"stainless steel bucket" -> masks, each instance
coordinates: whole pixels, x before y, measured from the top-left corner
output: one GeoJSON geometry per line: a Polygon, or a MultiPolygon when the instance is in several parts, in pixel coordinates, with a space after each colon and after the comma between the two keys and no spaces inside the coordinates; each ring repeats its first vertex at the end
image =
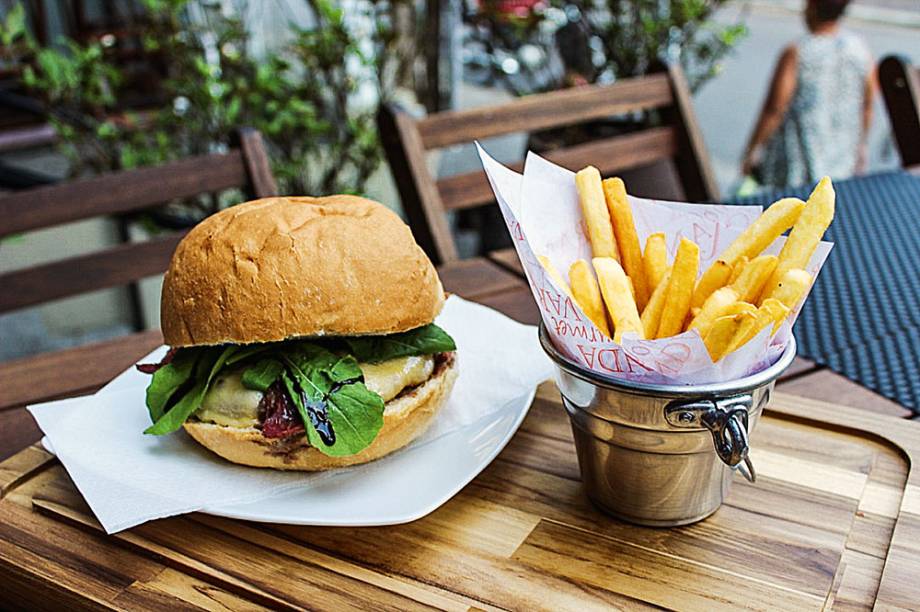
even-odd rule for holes
{"type": "Polygon", "coordinates": [[[776,363],[757,373],[731,382],[690,386],[645,384],[614,380],[596,374],[570,361],[555,349],[541,323],[540,342],[557,367],[556,381],[571,422],[581,474],[587,495],[602,510],[630,522],[652,526],[677,526],[699,521],[713,513],[720,507],[731,483],[732,470],[738,469],[752,482],[756,476],[748,454],[748,438],[770,398],[775,381],[794,359],[796,348],[793,338],[776,363]]]}

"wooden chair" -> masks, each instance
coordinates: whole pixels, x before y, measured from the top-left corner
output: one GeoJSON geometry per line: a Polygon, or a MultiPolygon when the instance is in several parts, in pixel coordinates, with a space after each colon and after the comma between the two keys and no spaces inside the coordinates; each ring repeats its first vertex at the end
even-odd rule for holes
{"type": "Polygon", "coordinates": [[[625,79],[612,85],[584,87],[524,97],[503,105],[434,114],[418,120],[394,105],[382,107],[378,120],[382,141],[409,221],[418,242],[437,264],[458,259],[458,253],[446,216],[446,211],[470,209],[494,203],[493,194],[483,172],[478,171],[436,180],[427,169],[426,156],[427,151],[505,134],[557,128],[639,111],[656,111],[662,120],[654,127],[556,150],[546,155],[552,161],[573,170],[594,164],[604,176],[645,166],[661,160],[673,160],[686,198],[692,201],[718,201],[718,191],[692,107],[690,94],[680,68],[672,67],[663,72],[637,78],[625,79]]]}
{"type": "MultiPolygon", "coordinates": [[[[276,195],[277,190],[260,133],[249,128],[239,131],[235,147],[224,153],[195,157],[172,163],[11,193],[0,197],[0,237],[100,216],[121,216],[143,210],[173,200],[240,187],[249,198],[276,195]]],[[[6,312],[96,290],[129,284],[164,271],[167,267],[173,251],[185,232],[175,232],[143,242],[126,243],[88,254],[0,274],[0,313],[6,312]]]]}
{"type": "Polygon", "coordinates": [[[878,72],[880,86],[888,112],[894,138],[900,153],[903,168],[920,165],[920,68],[912,66],[907,59],[897,56],[887,56],[879,63],[878,72]]]}

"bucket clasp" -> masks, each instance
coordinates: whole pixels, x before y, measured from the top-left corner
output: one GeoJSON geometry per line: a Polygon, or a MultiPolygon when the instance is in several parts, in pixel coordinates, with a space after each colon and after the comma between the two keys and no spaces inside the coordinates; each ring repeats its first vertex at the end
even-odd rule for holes
{"type": "Polygon", "coordinates": [[[665,408],[665,418],[670,425],[681,428],[706,428],[711,432],[716,453],[723,462],[733,469],[738,469],[749,481],[754,482],[757,477],[749,456],[748,427],[748,415],[753,403],[751,393],[736,396],[714,400],[677,401],[669,403],[665,408]]]}

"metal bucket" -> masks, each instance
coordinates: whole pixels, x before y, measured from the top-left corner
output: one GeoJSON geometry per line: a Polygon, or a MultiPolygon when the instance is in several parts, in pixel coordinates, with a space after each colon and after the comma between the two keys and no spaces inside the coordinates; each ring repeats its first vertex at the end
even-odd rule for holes
{"type": "Polygon", "coordinates": [[[756,477],[748,453],[748,438],[770,398],[775,381],[794,359],[796,348],[793,338],[776,363],[757,373],[731,382],[690,386],[645,384],[614,380],[600,376],[570,361],[555,349],[541,323],[540,342],[557,367],[556,381],[571,422],[581,474],[588,497],[604,511],[629,522],[652,526],[676,526],[700,521],[718,510],[728,492],[733,469],[739,469],[752,483],[756,477]]]}

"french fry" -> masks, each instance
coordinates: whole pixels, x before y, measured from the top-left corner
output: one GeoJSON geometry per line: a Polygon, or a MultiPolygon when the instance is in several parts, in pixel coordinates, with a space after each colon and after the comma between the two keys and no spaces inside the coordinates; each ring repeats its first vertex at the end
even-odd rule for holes
{"type": "Polygon", "coordinates": [[[701,308],[706,299],[715,291],[727,284],[732,273],[732,266],[722,260],[717,260],[712,265],[710,270],[716,269],[706,277],[701,278],[694,291],[691,301],[691,310],[697,308],[701,308]],[[701,284],[705,280],[707,285],[701,284]]]}
{"type": "Polygon", "coordinates": [[[740,325],[725,354],[733,352],[744,345],[759,334],[761,330],[769,325],[773,327],[771,334],[775,334],[780,324],[790,312],[789,308],[774,298],[767,298],[752,318],[745,318],[740,325]]]}
{"type": "Polygon", "coordinates": [[[654,292],[662,281],[668,268],[666,243],[665,234],[662,232],[652,234],[647,238],[643,256],[643,266],[647,283],[650,293],[654,292]]]}
{"type": "Polygon", "coordinates": [[[828,177],[824,177],[814,189],[780,252],[777,266],[763,292],[764,297],[770,297],[782,279],[789,270],[806,268],[822,237],[833,219],[835,206],[835,194],[831,181],[828,177]]]}
{"type": "Polygon", "coordinates": [[[758,310],[756,306],[751,303],[743,301],[736,301],[725,310],[724,315],[749,314],[753,315],[758,310]]]}
{"type": "Polygon", "coordinates": [[[744,230],[722,254],[719,258],[725,260],[732,264],[741,256],[752,258],[758,255],[778,237],[797,222],[805,207],[805,203],[799,198],[782,198],[768,207],[759,218],[744,230]]]}
{"type": "Polygon", "coordinates": [[[573,297],[570,289],[568,285],[548,258],[542,255],[538,255],[537,258],[540,263],[543,267],[547,274],[558,287],[560,289],[569,297],[573,297]]]}
{"type": "Polygon", "coordinates": [[[750,260],[747,256],[742,256],[737,260],[732,268],[731,274],[727,283],[729,285],[733,284],[744,270],[750,260]]]}
{"type": "Polygon", "coordinates": [[[801,269],[790,269],[784,275],[777,286],[770,295],[766,296],[764,302],[768,298],[774,298],[783,304],[791,310],[794,310],[811,285],[812,277],[809,273],[801,269]]]}
{"type": "Polygon", "coordinates": [[[742,314],[727,315],[717,318],[710,327],[703,340],[713,362],[718,362],[728,351],[734,337],[742,323],[747,318],[753,318],[755,315],[748,313],[740,313],[742,314]]]}
{"type": "Polygon", "coordinates": [[[748,263],[735,281],[731,285],[742,301],[756,301],[774,270],[777,264],[777,257],[772,255],[762,255],[753,259],[748,263]]]}
{"type": "MultiPolygon", "coordinates": [[[[783,198],[774,203],[756,220],[743,231],[720,255],[717,261],[721,260],[733,266],[740,257],[745,256],[752,258],[758,255],[786,230],[795,224],[805,207],[804,202],[796,198],[783,198]]],[[[710,277],[720,272],[711,267],[705,271],[700,281],[701,286],[712,286],[712,281],[710,277]]]]}
{"type": "Polygon", "coordinates": [[[646,338],[654,338],[658,329],[667,294],[668,284],[671,273],[671,268],[667,268],[664,276],[652,293],[647,305],[641,314],[641,321],[646,338]]]}
{"type": "Polygon", "coordinates": [[[767,298],[761,306],[769,316],[773,326],[772,327],[771,336],[778,331],[782,323],[791,312],[790,308],[775,298],[767,298]]]}
{"type": "Polygon", "coordinates": [[[687,317],[699,267],[699,248],[697,244],[685,238],[680,243],[674,262],[659,326],[655,338],[661,338],[670,337],[681,332],[684,322],[687,317]]]}
{"type": "Polygon", "coordinates": [[[610,337],[610,333],[604,306],[597,282],[592,272],[589,264],[585,260],[579,259],[572,264],[569,270],[569,277],[571,284],[571,290],[575,300],[584,312],[594,324],[605,335],[610,337]]]}
{"type": "Polygon", "coordinates": [[[760,331],[770,323],[769,319],[761,315],[759,310],[755,317],[746,318],[740,323],[725,352],[727,354],[732,353],[755,337],[760,331]]]}
{"type": "Polygon", "coordinates": [[[614,339],[617,343],[621,343],[623,334],[627,332],[636,332],[640,338],[645,338],[635,300],[630,290],[628,278],[620,264],[612,258],[594,258],[592,262],[599,282],[601,292],[609,314],[614,326],[614,339]]]}
{"type": "Polygon", "coordinates": [[[718,318],[726,314],[727,309],[739,300],[739,295],[732,287],[723,287],[716,290],[708,297],[692,320],[688,327],[688,330],[696,329],[704,338],[713,322],[718,318]]]}
{"type": "Polygon", "coordinates": [[[575,177],[576,185],[594,257],[609,257],[619,260],[618,248],[616,243],[610,218],[605,202],[600,173],[594,166],[588,166],[577,173],[575,177]]]}
{"type": "Polygon", "coordinates": [[[638,309],[642,311],[645,307],[649,298],[650,291],[645,276],[642,253],[631,208],[623,181],[619,177],[603,180],[602,185],[606,203],[613,226],[615,239],[619,249],[622,266],[632,282],[638,309]]]}

